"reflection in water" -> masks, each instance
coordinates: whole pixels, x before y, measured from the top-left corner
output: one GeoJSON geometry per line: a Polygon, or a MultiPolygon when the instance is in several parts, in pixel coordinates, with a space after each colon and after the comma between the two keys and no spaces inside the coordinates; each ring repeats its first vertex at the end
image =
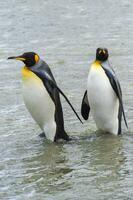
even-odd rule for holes
{"type": "Polygon", "coordinates": [[[96,173],[95,183],[100,190],[102,189],[103,192],[106,192],[106,190],[111,192],[115,189],[117,188],[117,181],[118,181],[124,178],[124,177],[121,176],[121,170],[124,165],[125,158],[122,151],[123,145],[122,147],[122,142],[121,137],[118,137],[110,135],[105,135],[101,137],[99,142],[96,145],[97,148],[94,149],[95,146],[92,147],[95,153],[93,158],[91,159],[90,166],[95,169],[93,169],[94,173],[96,173]],[[100,142],[100,146],[99,144],[100,142]]]}
{"type": "MultiPolygon", "coordinates": [[[[54,195],[57,199],[61,200],[65,197],[69,199],[83,198],[85,194],[89,194],[90,199],[97,199],[99,196],[104,197],[108,196],[110,198],[117,193],[123,194],[124,190],[119,187],[124,181],[127,175],[124,173],[125,167],[125,156],[123,150],[123,142],[122,137],[118,137],[110,135],[98,135],[97,133],[93,133],[88,136],[78,136],[70,142],[54,144],[34,137],[25,141],[25,144],[17,143],[17,147],[14,152],[13,161],[8,161],[8,168],[5,168],[3,173],[8,172],[8,174],[3,181],[9,185],[2,187],[2,191],[7,191],[2,193],[2,197],[13,196],[19,197],[21,194],[25,199],[26,197],[34,199],[41,198],[52,199],[54,195]]],[[[88,200],[87,195],[84,199],[88,200]]]]}
{"type": "Polygon", "coordinates": [[[46,192],[46,197],[50,198],[50,195],[55,194],[60,200],[65,195],[72,199],[78,197],[76,196],[82,197],[82,190],[87,194],[91,189],[90,198],[95,199],[99,193],[103,192],[107,194],[111,197],[112,193],[120,189],[118,183],[124,180],[124,174],[121,174],[121,171],[124,165],[125,159],[122,151],[123,147],[121,137],[118,138],[114,136],[110,135],[99,135],[93,134],[88,137],[80,137],[68,143],[56,144],[50,144],[45,141],[44,145],[38,153],[40,153],[30,159],[25,159],[23,162],[23,170],[25,167],[25,175],[21,184],[24,185],[24,188],[32,193],[39,193],[46,192]],[[98,192],[94,195],[93,193],[95,189],[98,192]]]}
{"type": "Polygon", "coordinates": [[[92,135],[92,138],[90,138],[90,142],[85,140],[81,142],[81,140],[76,144],[73,146],[67,148],[67,153],[68,159],[67,163],[68,163],[70,167],[73,167],[73,171],[66,176],[72,188],[72,190],[76,191],[77,194],[75,194],[71,193],[71,197],[81,196],[83,190],[86,194],[89,194],[90,199],[93,199],[98,198],[99,194],[107,193],[106,194],[107,196],[111,198],[112,193],[114,193],[114,195],[117,190],[117,186],[119,190],[119,187],[118,182],[123,181],[125,177],[121,173],[121,169],[123,168],[124,164],[125,158],[122,151],[123,145],[122,147],[122,142],[121,137],[118,138],[114,136],[108,135],[102,135],[95,137],[97,135],[92,135]]]}
{"type": "Polygon", "coordinates": [[[45,141],[46,142],[44,148],[40,154],[38,154],[34,157],[29,160],[30,159],[25,159],[23,164],[26,169],[26,179],[23,180],[23,184],[28,186],[30,182],[31,183],[34,183],[34,188],[37,193],[47,191],[48,193],[52,193],[55,191],[62,190],[70,186],[66,183],[65,184],[65,188],[64,188],[63,184],[64,180],[63,179],[64,175],[71,172],[72,170],[67,165],[65,156],[62,144],[54,144],[48,143],[45,141]],[[34,164],[34,168],[33,166],[34,164]]]}

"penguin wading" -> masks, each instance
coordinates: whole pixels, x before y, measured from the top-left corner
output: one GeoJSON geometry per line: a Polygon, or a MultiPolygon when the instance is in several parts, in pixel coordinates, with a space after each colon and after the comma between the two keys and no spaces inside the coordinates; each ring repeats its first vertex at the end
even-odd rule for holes
{"type": "Polygon", "coordinates": [[[64,124],[63,113],[60,98],[59,93],[61,93],[69,104],[76,115],[81,122],[82,122],[78,115],[74,109],[70,102],[65,95],[60,89],[57,85],[52,73],[48,65],[42,60],[40,58],[36,53],[32,52],[27,52],[19,56],[11,57],[7,58],[9,59],[13,59],[22,61],[25,65],[22,69],[22,80],[23,85],[22,89],[24,101],[26,106],[34,120],[35,120],[45,135],[47,139],[51,140],[52,141],[56,141],[59,139],[69,140],[69,136],[67,134],[64,129],[64,124]]]}
{"type": "Polygon", "coordinates": [[[87,120],[89,116],[90,110],[96,124],[98,130],[105,132],[111,133],[115,135],[121,134],[121,128],[122,114],[127,127],[127,123],[124,110],[122,98],[122,93],[120,84],[112,67],[109,63],[108,59],[109,53],[108,55],[108,50],[105,48],[98,48],[96,51],[96,59],[91,65],[89,71],[87,83],[87,89],[84,94],[81,107],[81,113],[84,119],[87,120]]]}

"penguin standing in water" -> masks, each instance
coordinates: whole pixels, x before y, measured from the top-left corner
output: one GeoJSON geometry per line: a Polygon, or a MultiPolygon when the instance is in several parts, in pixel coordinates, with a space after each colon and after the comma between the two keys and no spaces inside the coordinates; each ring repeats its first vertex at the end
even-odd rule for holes
{"type": "Polygon", "coordinates": [[[108,59],[109,53],[108,55],[108,50],[105,48],[98,48],[96,51],[96,59],[91,65],[89,72],[87,84],[87,89],[85,92],[82,102],[81,109],[81,113],[84,119],[86,120],[88,119],[90,110],[91,110],[94,120],[98,129],[104,132],[108,132],[113,134],[116,135],[121,134],[121,125],[122,115],[123,115],[126,126],[127,126],[126,118],[125,116],[122,98],[122,93],[119,81],[118,80],[113,69],[110,65],[108,59]]]}
{"type": "Polygon", "coordinates": [[[7,58],[9,59],[13,59],[22,61],[25,65],[22,70],[23,90],[23,96],[25,104],[30,113],[33,118],[37,123],[45,134],[46,138],[52,141],[56,141],[59,139],[69,140],[69,136],[67,134],[64,129],[64,123],[62,107],[61,105],[59,93],[61,93],[71,107],[74,112],[80,121],[82,122],[78,115],[71,104],[67,98],[57,85],[52,73],[48,65],[42,60],[40,58],[36,53],[32,52],[28,52],[19,56],[11,57],[7,58]]]}

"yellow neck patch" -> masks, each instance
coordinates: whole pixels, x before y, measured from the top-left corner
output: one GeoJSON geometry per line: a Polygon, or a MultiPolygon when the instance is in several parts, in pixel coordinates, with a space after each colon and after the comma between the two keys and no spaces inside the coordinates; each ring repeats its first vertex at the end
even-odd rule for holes
{"type": "Polygon", "coordinates": [[[36,73],[35,75],[31,70],[30,72],[30,68],[29,70],[25,65],[22,69],[22,79],[25,80],[33,79],[36,80],[40,80],[37,75],[36,77],[36,73]]]}
{"type": "Polygon", "coordinates": [[[92,64],[92,68],[99,69],[97,68],[101,68],[101,62],[96,60],[96,62],[95,60],[92,64]]]}
{"type": "Polygon", "coordinates": [[[22,74],[23,78],[28,77],[32,75],[32,73],[25,65],[22,69],[22,74]]]}

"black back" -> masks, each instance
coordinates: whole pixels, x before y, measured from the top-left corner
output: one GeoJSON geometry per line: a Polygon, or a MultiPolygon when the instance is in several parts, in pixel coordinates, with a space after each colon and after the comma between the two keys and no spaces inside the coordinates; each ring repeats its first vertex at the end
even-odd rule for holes
{"type": "Polygon", "coordinates": [[[118,115],[119,125],[118,134],[121,134],[121,124],[122,115],[123,113],[123,117],[125,122],[126,127],[128,128],[128,127],[125,114],[124,109],[122,97],[122,92],[120,84],[118,79],[117,78],[113,69],[110,65],[109,67],[109,63],[106,63],[107,65],[102,64],[102,68],[103,68],[107,76],[114,91],[119,100],[119,108],[118,115]]]}

